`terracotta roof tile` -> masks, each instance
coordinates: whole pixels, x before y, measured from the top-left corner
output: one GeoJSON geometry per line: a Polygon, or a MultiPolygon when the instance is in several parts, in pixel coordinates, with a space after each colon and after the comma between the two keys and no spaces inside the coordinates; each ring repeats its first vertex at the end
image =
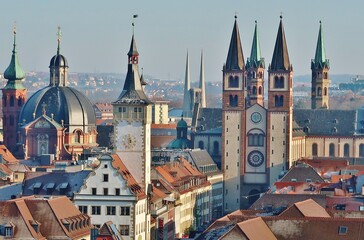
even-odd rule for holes
{"type": "Polygon", "coordinates": [[[147,197],[145,193],[141,187],[134,178],[126,167],[122,160],[121,159],[117,154],[113,154],[111,155],[113,159],[112,164],[113,167],[118,170],[121,175],[127,183],[127,185],[136,196],[140,199],[145,198],[147,197]]]}
{"type": "Polygon", "coordinates": [[[6,147],[5,145],[0,145],[0,154],[4,155],[3,156],[3,161],[4,159],[7,163],[11,164],[14,164],[19,162],[14,156],[6,147]]]}
{"type": "Polygon", "coordinates": [[[238,223],[237,225],[248,238],[249,239],[273,240],[277,240],[277,239],[274,235],[270,229],[260,216],[256,218],[252,219],[251,219],[238,223]]]}

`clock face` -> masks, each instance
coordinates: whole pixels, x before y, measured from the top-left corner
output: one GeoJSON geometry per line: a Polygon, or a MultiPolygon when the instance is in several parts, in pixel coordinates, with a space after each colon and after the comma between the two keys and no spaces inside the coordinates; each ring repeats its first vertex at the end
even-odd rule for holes
{"type": "Polygon", "coordinates": [[[127,135],[123,135],[121,140],[122,146],[126,149],[133,149],[135,147],[136,143],[136,138],[130,134],[125,134],[127,135]]]}
{"type": "Polygon", "coordinates": [[[252,122],[257,123],[259,123],[262,119],[262,117],[260,113],[258,112],[254,112],[253,114],[252,112],[251,118],[252,122]]]}
{"type": "Polygon", "coordinates": [[[248,161],[249,165],[251,165],[253,167],[257,167],[261,166],[264,162],[264,155],[259,151],[255,150],[255,151],[250,152],[248,156],[248,161]]]}

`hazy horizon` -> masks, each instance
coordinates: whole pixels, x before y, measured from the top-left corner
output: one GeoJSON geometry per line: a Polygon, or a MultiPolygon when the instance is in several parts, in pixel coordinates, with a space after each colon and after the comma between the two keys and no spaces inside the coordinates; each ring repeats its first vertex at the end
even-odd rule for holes
{"type": "Polygon", "coordinates": [[[3,10],[0,24],[0,72],[4,71],[10,62],[13,38],[12,30],[15,20],[17,28],[17,46],[20,64],[26,72],[33,71],[48,72],[49,61],[56,52],[57,44],[57,27],[61,25],[62,31],[61,53],[68,59],[70,72],[108,73],[126,73],[127,55],[131,40],[133,15],[138,14],[135,24],[135,36],[138,50],[140,54],[140,67],[144,67],[144,73],[160,79],[184,80],[186,54],[189,50],[191,77],[192,81],[197,81],[199,76],[201,50],[204,49],[206,81],[219,81],[222,76],[221,70],[226,58],[233,26],[235,12],[238,17],[238,21],[245,59],[249,57],[255,19],[258,24],[262,54],[268,67],[271,59],[279,22],[279,16],[282,12],[290,60],[296,76],[310,74],[310,61],[314,56],[320,19],[322,20],[326,49],[326,55],[331,65],[331,74],[363,74],[363,65],[364,47],[362,43],[364,28],[361,18],[364,1],[354,0],[349,2],[322,0],[317,2],[312,0],[300,2],[286,0],[270,1],[266,3],[248,2],[244,3],[237,0],[167,1],[169,0],[124,2],[115,0],[100,1],[92,0],[65,0],[61,3],[42,0],[38,1],[20,0],[2,0],[3,10]]]}

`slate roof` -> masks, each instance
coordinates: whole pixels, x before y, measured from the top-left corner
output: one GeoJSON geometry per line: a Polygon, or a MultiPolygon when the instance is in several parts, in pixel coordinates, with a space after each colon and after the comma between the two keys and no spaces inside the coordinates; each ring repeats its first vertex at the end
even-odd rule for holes
{"type": "Polygon", "coordinates": [[[309,199],[312,199],[317,202],[320,206],[325,207],[326,205],[325,195],[321,194],[264,194],[249,208],[250,210],[259,209],[263,209],[267,207],[277,208],[284,207],[288,207],[293,205],[294,203],[302,201],[309,199]]]}
{"type": "Polygon", "coordinates": [[[11,199],[15,196],[18,197],[22,195],[22,183],[17,183],[15,184],[8,185],[2,186],[0,188],[0,201],[10,200],[11,199]]]}
{"type": "Polygon", "coordinates": [[[236,18],[237,18],[235,15],[235,20],[233,29],[227,57],[226,64],[226,70],[240,70],[244,69],[245,66],[243,53],[242,46],[240,38],[239,30],[236,18]]]}
{"type": "Polygon", "coordinates": [[[282,15],[281,17],[275,45],[271,64],[269,69],[275,71],[280,70],[287,71],[291,69],[291,67],[287,46],[284,29],[282,19],[282,15]]]}
{"type": "MultiPolygon", "coordinates": [[[[222,125],[222,109],[220,108],[201,108],[199,112],[198,121],[197,125],[199,126],[203,126],[204,130],[205,131],[221,127],[222,125]]],[[[203,131],[200,132],[203,133],[203,131]]]]}
{"type": "Polygon", "coordinates": [[[294,121],[301,127],[302,127],[308,136],[351,136],[355,134],[356,112],[355,110],[339,110],[317,109],[312,110],[310,109],[294,109],[293,114],[294,121]]]}
{"type": "Polygon", "coordinates": [[[50,188],[53,189],[50,195],[64,195],[68,197],[72,197],[76,191],[77,193],[83,184],[84,180],[91,172],[90,170],[82,170],[84,171],[74,172],[57,171],[49,172],[26,172],[23,187],[23,195],[25,196],[34,195],[34,187],[40,186],[39,193],[38,191],[37,195],[49,195],[46,190],[50,188]],[[66,193],[60,193],[64,191],[66,193]]]}
{"type": "Polygon", "coordinates": [[[283,182],[293,182],[292,179],[295,179],[296,182],[305,182],[309,179],[313,182],[318,182],[323,183],[324,181],[314,168],[307,164],[301,163],[303,164],[298,164],[295,166],[291,167],[287,173],[278,181],[283,182]]]}

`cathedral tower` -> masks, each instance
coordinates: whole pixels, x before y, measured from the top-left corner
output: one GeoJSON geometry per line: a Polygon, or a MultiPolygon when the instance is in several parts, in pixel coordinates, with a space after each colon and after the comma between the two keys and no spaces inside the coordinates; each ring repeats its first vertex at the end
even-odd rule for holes
{"type": "Polygon", "coordinates": [[[4,73],[4,78],[8,80],[6,86],[2,90],[3,97],[2,98],[3,119],[4,139],[4,143],[8,149],[13,149],[18,141],[17,136],[17,131],[19,115],[22,107],[26,100],[26,95],[27,91],[22,83],[24,80],[26,75],[19,63],[18,60],[16,45],[16,30],[14,26],[14,39],[12,55],[10,63],[8,67],[4,73]]]}
{"type": "Polygon", "coordinates": [[[292,107],[293,109],[292,94],[293,69],[290,63],[282,19],[282,15],[280,21],[275,46],[271,63],[268,70],[268,112],[268,126],[269,131],[267,132],[268,146],[268,160],[267,165],[270,169],[270,184],[277,180],[278,176],[281,171],[289,168],[289,161],[291,153],[291,148],[290,144],[292,139],[292,107]]]}
{"type": "Polygon", "coordinates": [[[133,34],[130,47],[128,54],[128,70],[123,89],[120,95],[116,101],[112,103],[113,106],[115,137],[114,143],[116,152],[121,158],[131,173],[136,179],[139,185],[143,187],[146,194],[150,183],[150,171],[151,163],[150,138],[151,130],[150,130],[152,115],[152,109],[151,102],[147,97],[143,90],[138,68],[138,62],[139,54],[136,47],[135,39],[133,34]]]}
{"type": "Polygon", "coordinates": [[[247,74],[247,83],[248,103],[250,107],[256,103],[264,107],[264,71],[265,65],[264,58],[261,57],[260,45],[258,32],[257,21],[255,21],[255,27],[250,58],[248,58],[246,66],[247,74]]]}
{"type": "Polygon", "coordinates": [[[312,80],[311,103],[311,109],[329,109],[329,83],[330,85],[329,74],[330,65],[328,59],[326,59],[325,51],[324,38],[322,30],[322,25],[320,20],[320,25],[317,43],[316,49],[315,58],[311,60],[312,80]]]}
{"type": "Polygon", "coordinates": [[[240,184],[241,175],[244,171],[244,164],[242,164],[245,157],[244,145],[245,143],[245,114],[246,82],[246,73],[243,53],[236,16],[235,15],[235,20],[226,62],[223,68],[223,89],[222,112],[222,163],[224,178],[224,212],[231,212],[240,208],[240,184]]]}

